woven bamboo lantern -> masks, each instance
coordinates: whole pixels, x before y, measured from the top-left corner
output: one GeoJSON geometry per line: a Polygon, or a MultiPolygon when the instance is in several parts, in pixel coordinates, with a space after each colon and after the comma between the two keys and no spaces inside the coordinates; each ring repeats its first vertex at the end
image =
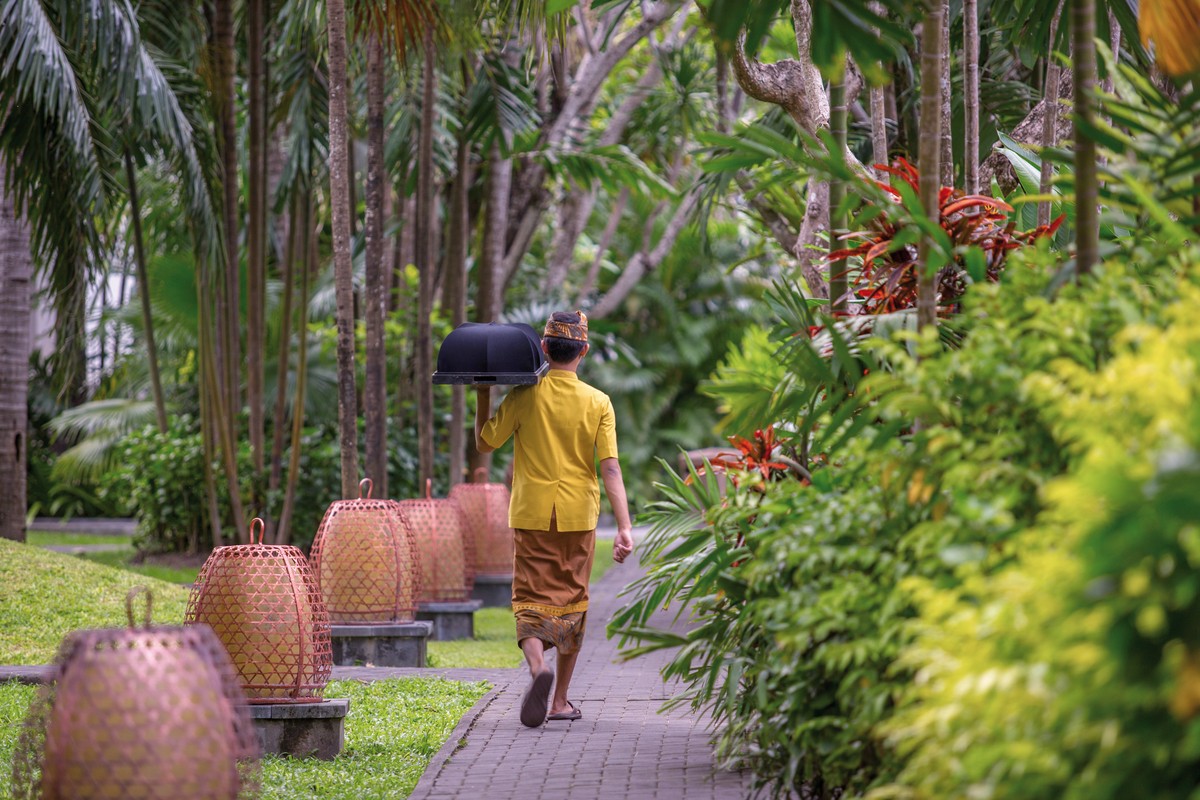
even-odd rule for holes
{"type": "MultiPolygon", "coordinates": [[[[508,522],[510,495],[506,486],[501,483],[480,482],[456,485],[451,489],[450,498],[458,503],[468,524],[467,532],[474,545],[474,563],[470,565],[475,575],[511,575],[513,571],[514,549],[514,533],[508,522]]],[[[486,478],[487,470],[482,468],[476,471],[477,478],[486,478]]]]}
{"type": "Polygon", "coordinates": [[[141,798],[148,800],[232,800],[258,794],[258,743],[232,663],[209,625],[150,627],[150,596],[147,591],[145,626],[135,627],[132,604],[140,586],[127,596],[128,629],[77,630],[62,640],[51,679],[32,704],[13,758],[14,797],[47,800],[141,798]]]}
{"type": "Polygon", "coordinates": [[[467,601],[473,588],[474,576],[468,568],[473,559],[473,543],[467,533],[468,525],[457,502],[449,499],[436,499],[432,497],[431,481],[427,480],[425,498],[400,501],[395,504],[408,519],[415,534],[420,567],[420,590],[418,604],[467,601]]]}
{"type": "Polygon", "coordinates": [[[311,560],[331,622],[335,624],[368,624],[386,622],[412,622],[415,618],[420,572],[417,560],[415,536],[406,516],[390,501],[371,499],[372,482],[366,478],[360,484],[360,498],[353,500],[336,501],[329,506],[316,535],[311,552],[311,560]]]}
{"type": "Polygon", "coordinates": [[[208,623],[228,651],[250,703],[318,703],[333,670],[329,619],[316,578],[302,552],[294,546],[262,544],[264,522],[256,517],[251,527],[251,544],[221,547],[214,550],[202,567],[189,599],[185,617],[186,624],[208,623]]]}

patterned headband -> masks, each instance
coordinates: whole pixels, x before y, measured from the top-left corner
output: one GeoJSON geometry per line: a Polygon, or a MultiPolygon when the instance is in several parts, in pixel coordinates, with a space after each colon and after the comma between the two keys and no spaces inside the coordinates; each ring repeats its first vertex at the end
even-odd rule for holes
{"type": "Polygon", "coordinates": [[[547,322],[544,330],[543,337],[562,338],[586,343],[588,339],[588,325],[587,316],[581,311],[577,311],[581,321],[577,323],[558,322],[551,317],[547,322]]]}

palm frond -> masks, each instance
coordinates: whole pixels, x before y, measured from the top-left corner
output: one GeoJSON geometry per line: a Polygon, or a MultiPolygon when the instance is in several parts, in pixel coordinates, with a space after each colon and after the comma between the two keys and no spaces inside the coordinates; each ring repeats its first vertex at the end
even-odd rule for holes
{"type": "Polygon", "coordinates": [[[121,435],[142,427],[154,419],[154,402],[119,398],[92,401],[66,410],[50,421],[49,426],[56,437],[76,438],[106,433],[121,435]]]}

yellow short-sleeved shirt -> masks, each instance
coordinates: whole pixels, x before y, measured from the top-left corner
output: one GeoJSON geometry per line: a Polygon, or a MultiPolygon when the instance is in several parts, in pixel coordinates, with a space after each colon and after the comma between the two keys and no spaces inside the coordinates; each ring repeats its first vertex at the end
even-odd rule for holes
{"type": "Polygon", "coordinates": [[[495,415],[482,428],[481,437],[490,447],[499,448],[515,433],[512,498],[509,513],[510,527],[534,530],[549,530],[552,513],[556,516],[557,529],[564,531],[594,530],[598,522],[600,495],[595,468],[595,459],[614,458],[618,456],[614,411],[608,396],[579,379],[574,372],[551,369],[538,385],[515,387],[505,398],[495,415]]]}

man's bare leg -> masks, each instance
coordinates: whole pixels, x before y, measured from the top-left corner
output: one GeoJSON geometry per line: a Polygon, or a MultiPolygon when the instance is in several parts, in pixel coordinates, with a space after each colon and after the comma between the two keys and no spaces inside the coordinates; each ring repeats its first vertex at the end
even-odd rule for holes
{"type": "Polygon", "coordinates": [[[542,641],[534,636],[520,640],[519,644],[523,652],[532,677],[546,669],[544,654],[544,645],[542,641]]]}
{"type": "Polygon", "coordinates": [[[558,653],[556,667],[556,682],[552,701],[549,713],[554,714],[569,712],[568,691],[573,671],[579,655],[578,651],[569,655],[558,653]]]}

